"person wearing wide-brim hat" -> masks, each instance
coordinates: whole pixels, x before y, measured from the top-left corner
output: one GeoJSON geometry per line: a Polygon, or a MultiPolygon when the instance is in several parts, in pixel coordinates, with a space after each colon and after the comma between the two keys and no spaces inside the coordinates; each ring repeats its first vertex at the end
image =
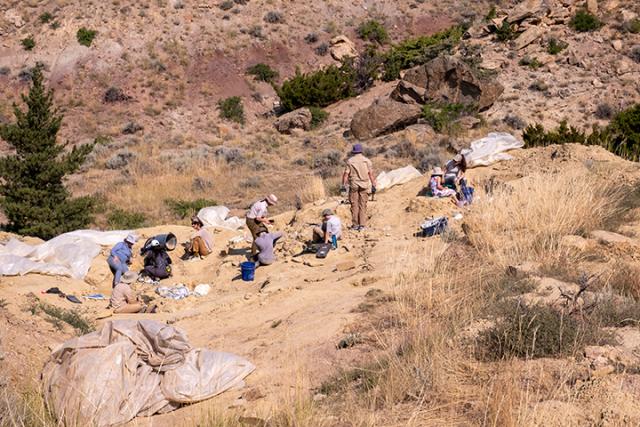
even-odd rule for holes
{"type": "Polygon", "coordinates": [[[323,220],[322,225],[313,227],[313,237],[312,239],[314,243],[326,243],[331,242],[332,236],[336,236],[336,239],[341,239],[341,234],[342,224],[340,218],[330,209],[324,209],[322,212],[322,216],[323,220]]]}
{"type": "Polygon", "coordinates": [[[351,228],[357,230],[363,230],[367,224],[367,203],[370,192],[375,194],[376,188],[376,182],[373,171],[372,163],[368,158],[364,156],[362,145],[358,143],[353,146],[350,158],[346,161],[346,165],[342,179],[342,190],[346,191],[348,184],[349,192],[349,199],[351,204],[352,222],[351,228]]]}
{"type": "Polygon", "coordinates": [[[183,261],[194,258],[202,258],[210,254],[213,250],[213,237],[209,231],[204,228],[204,225],[201,219],[197,216],[193,216],[191,219],[191,225],[195,232],[191,236],[189,242],[184,243],[185,253],[182,257],[183,261]]]}
{"type": "Polygon", "coordinates": [[[456,194],[455,190],[450,189],[443,186],[443,170],[439,167],[434,167],[431,174],[430,178],[429,183],[430,190],[433,197],[454,197],[456,194]]]}
{"type": "Polygon", "coordinates": [[[111,271],[114,275],[112,287],[115,287],[119,282],[123,274],[129,270],[128,266],[131,264],[131,260],[133,256],[132,248],[139,238],[133,234],[128,234],[124,240],[118,243],[111,249],[109,257],[106,259],[111,271]]]}
{"type": "Polygon", "coordinates": [[[274,194],[270,194],[265,197],[255,202],[247,213],[246,216],[246,223],[252,235],[253,241],[250,255],[255,256],[258,251],[255,241],[261,232],[268,232],[267,225],[272,223],[273,221],[268,218],[268,207],[277,204],[278,199],[274,194]]]}
{"type": "Polygon", "coordinates": [[[122,276],[118,284],[113,288],[110,300],[110,306],[114,309],[114,314],[127,313],[138,313],[143,312],[154,313],[157,308],[155,305],[149,307],[139,301],[135,296],[131,288],[131,284],[135,282],[138,278],[138,274],[131,271],[127,271],[122,276]]]}

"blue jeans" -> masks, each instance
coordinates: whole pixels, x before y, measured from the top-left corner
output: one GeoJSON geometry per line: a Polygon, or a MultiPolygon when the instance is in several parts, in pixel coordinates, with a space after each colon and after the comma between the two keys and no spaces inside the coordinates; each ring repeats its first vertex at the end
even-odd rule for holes
{"type": "Polygon", "coordinates": [[[121,261],[116,262],[113,256],[109,256],[107,260],[109,266],[111,271],[114,275],[112,286],[115,287],[120,281],[122,274],[129,270],[127,264],[121,261]]]}

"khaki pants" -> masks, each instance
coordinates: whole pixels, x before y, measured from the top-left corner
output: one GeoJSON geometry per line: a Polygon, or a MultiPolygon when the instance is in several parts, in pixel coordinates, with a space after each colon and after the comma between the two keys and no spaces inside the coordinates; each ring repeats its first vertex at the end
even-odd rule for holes
{"type": "Polygon", "coordinates": [[[196,236],[191,242],[191,251],[194,255],[202,257],[204,257],[210,254],[210,252],[206,245],[204,241],[201,236],[196,236]]]}
{"type": "Polygon", "coordinates": [[[133,303],[135,304],[125,304],[121,306],[116,309],[114,309],[114,314],[127,313],[138,313],[143,311],[144,307],[142,304],[138,303],[133,303]]]}
{"type": "Polygon", "coordinates": [[[313,243],[324,243],[324,240],[326,225],[323,224],[324,227],[319,226],[315,226],[313,229],[313,235],[312,239],[313,243]]]}
{"type": "Polygon", "coordinates": [[[366,226],[367,220],[367,203],[369,195],[368,193],[368,189],[354,188],[350,188],[349,198],[351,205],[352,221],[353,225],[360,226],[366,226]]]}
{"type": "Polygon", "coordinates": [[[268,232],[267,227],[262,223],[255,220],[257,219],[246,218],[246,223],[252,235],[253,241],[251,249],[251,256],[258,254],[258,249],[255,243],[257,236],[262,232],[268,232]]]}

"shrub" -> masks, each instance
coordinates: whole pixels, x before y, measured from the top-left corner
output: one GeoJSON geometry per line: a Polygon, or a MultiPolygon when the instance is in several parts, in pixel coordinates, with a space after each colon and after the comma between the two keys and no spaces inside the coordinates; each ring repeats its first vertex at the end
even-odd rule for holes
{"type": "Polygon", "coordinates": [[[509,114],[504,117],[503,121],[509,126],[514,129],[519,130],[524,129],[527,125],[525,121],[520,117],[516,115],[512,114],[509,114]]]}
{"type": "Polygon", "coordinates": [[[254,25],[247,33],[253,37],[260,39],[264,39],[265,38],[263,33],[262,31],[262,27],[258,25],[254,25]]]}
{"type": "Polygon", "coordinates": [[[399,44],[392,47],[383,57],[383,71],[382,80],[389,81],[399,78],[400,71],[418,65],[423,64],[436,57],[440,54],[451,50],[461,40],[466,28],[463,26],[455,26],[448,29],[429,36],[425,36],[407,40],[399,44]]]}
{"type": "Polygon", "coordinates": [[[64,183],[66,176],[75,172],[80,168],[94,148],[94,144],[82,144],[67,150],[67,144],[57,144],[57,137],[63,118],[58,109],[54,107],[53,91],[44,87],[44,77],[40,66],[36,66],[32,71],[32,83],[28,94],[21,96],[27,110],[21,110],[19,106],[14,105],[15,123],[0,124],[0,137],[16,150],[16,154],[11,154],[0,158],[0,207],[8,221],[6,228],[10,231],[25,235],[30,235],[48,239],[62,233],[85,227],[91,222],[95,201],[92,197],[72,198],[64,183]]]}
{"type": "Polygon", "coordinates": [[[634,46],[629,52],[629,57],[637,63],[640,63],[640,46],[634,46]]]}
{"type": "Polygon", "coordinates": [[[84,27],[83,27],[78,30],[76,35],[78,43],[85,46],[90,47],[93,41],[97,34],[97,31],[88,29],[84,27]]]}
{"type": "Polygon", "coordinates": [[[36,44],[33,38],[31,36],[21,40],[21,43],[24,49],[25,50],[30,51],[34,48],[36,44]]]}
{"type": "Polygon", "coordinates": [[[319,154],[315,155],[313,158],[313,168],[316,169],[330,168],[338,166],[342,163],[343,155],[340,151],[336,150],[329,150],[319,154]]]}
{"type": "Polygon", "coordinates": [[[219,4],[218,6],[221,10],[225,11],[229,10],[234,7],[234,2],[231,0],[226,0],[219,4]]]}
{"type": "Polygon", "coordinates": [[[493,327],[481,333],[479,339],[481,358],[500,359],[507,357],[534,358],[565,355],[571,355],[586,345],[604,342],[603,334],[599,334],[599,330],[591,325],[559,312],[550,307],[541,305],[527,306],[518,303],[513,307],[509,307],[503,318],[499,319],[493,327]]]}
{"type": "Polygon", "coordinates": [[[329,113],[322,109],[318,107],[311,106],[309,109],[311,113],[312,117],[311,124],[312,130],[322,125],[327,119],[329,117],[329,113]]]}
{"type": "Polygon", "coordinates": [[[523,137],[525,144],[525,148],[540,146],[545,146],[557,144],[576,143],[584,144],[587,138],[585,133],[572,126],[568,126],[566,120],[562,120],[557,129],[546,132],[543,126],[539,124],[530,125],[524,130],[523,137]]]}
{"type": "Polygon", "coordinates": [[[110,228],[119,230],[134,229],[140,228],[145,226],[147,222],[146,216],[143,212],[129,211],[124,209],[116,208],[109,213],[107,217],[107,223],[110,228]]]}
{"type": "Polygon", "coordinates": [[[586,10],[578,10],[569,23],[570,27],[579,32],[587,32],[594,31],[600,28],[602,24],[598,18],[594,15],[590,13],[586,10]]]}
{"type": "Polygon", "coordinates": [[[640,34],[640,19],[636,18],[624,23],[623,28],[627,31],[634,34],[640,34]]]}
{"type": "Polygon", "coordinates": [[[284,22],[284,18],[283,14],[279,11],[270,11],[263,18],[265,22],[275,24],[279,24],[283,22],[284,22]]]}
{"type": "Polygon", "coordinates": [[[326,56],[329,52],[329,45],[326,43],[321,43],[321,44],[317,46],[314,50],[315,53],[320,56],[326,56]]]}
{"type": "Polygon", "coordinates": [[[555,55],[559,53],[567,47],[568,45],[567,43],[561,40],[552,37],[548,39],[547,46],[547,52],[550,54],[555,55]]]}
{"type": "Polygon", "coordinates": [[[217,158],[221,158],[228,163],[236,163],[236,164],[244,162],[244,157],[241,150],[239,148],[222,146],[215,149],[214,153],[217,158]]]}
{"type": "Polygon", "coordinates": [[[131,97],[125,94],[121,88],[111,86],[113,87],[108,88],[103,97],[104,102],[109,103],[121,102],[125,102],[131,100],[131,97]]]}
{"type": "Polygon", "coordinates": [[[43,25],[52,21],[54,17],[50,12],[44,12],[39,16],[39,20],[43,25]]]}
{"type": "Polygon", "coordinates": [[[219,205],[217,201],[209,199],[199,198],[201,199],[193,200],[165,199],[165,203],[169,209],[177,218],[182,219],[197,214],[202,208],[219,205]]]}
{"type": "Polygon", "coordinates": [[[247,73],[253,75],[257,80],[271,83],[275,79],[279,76],[279,73],[271,68],[270,66],[263,63],[259,63],[252,66],[247,69],[247,73]]]}
{"type": "Polygon", "coordinates": [[[244,110],[241,98],[237,96],[233,96],[219,101],[218,105],[220,112],[220,117],[229,120],[242,124],[245,122],[244,110]]]}
{"type": "Polygon", "coordinates": [[[348,62],[344,62],[340,67],[333,65],[308,74],[303,74],[297,69],[295,76],[290,79],[285,81],[281,86],[275,88],[281,102],[282,107],[287,111],[292,111],[300,107],[309,106],[325,107],[339,100],[353,96],[355,93],[354,89],[355,75],[353,67],[348,62]]]}
{"type": "Polygon", "coordinates": [[[308,33],[304,38],[305,42],[309,44],[315,44],[319,39],[318,35],[315,33],[308,33]]]}
{"type": "Polygon", "coordinates": [[[497,28],[495,33],[497,40],[503,42],[507,42],[516,38],[517,34],[514,29],[513,25],[510,24],[505,20],[500,27],[497,28]]]}
{"type": "Polygon", "coordinates": [[[7,66],[2,66],[4,67],[0,67],[0,76],[7,76],[10,74],[11,70],[11,68],[7,66]]]}
{"type": "Polygon", "coordinates": [[[436,132],[453,131],[453,122],[463,116],[477,113],[477,107],[473,105],[468,105],[456,103],[427,103],[423,108],[423,117],[436,132]]]}
{"type": "Polygon", "coordinates": [[[361,39],[382,44],[388,41],[389,37],[384,25],[379,22],[375,20],[370,20],[360,24],[360,25],[357,29],[357,34],[361,39]]]}
{"type": "Polygon", "coordinates": [[[95,330],[94,324],[90,321],[84,318],[81,314],[74,310],[69,310],[57,307],[43,302],[39,302],[31,306],[29,310],[30,310],[32,314],[37,314],[41,311],[51,318],[46,319],[61,329],[61,322],[65,323],[73,327],[77,332],[80,335],[89,333],[95,330]]]}
{"type": "Polygon", "coordinates": [[[60,23],[58,21],[54,21],[54,22],[50,24],[50,28],[56,30],[54,29],[58,29],[60,27],[60,23]]]}
{"type": "Polygon", "coordinates": [[[486,15],[485,18],[486,21],[489,21],[496,18],[497,16],[497,10],[495,5],[492,5],[490,9],[486,15]]]}
{"type": "Polygon", "coordinates": [[[527,66],[532,69],[535,70],[541,67],[542,65],[537,58],[534,57],[532,58],[528,56],[524,56],[519,62],[520,67],[521,66],[527,66]]]}
{"type": "Polygon", "coordinates": [[[614,108],[609,104],[607,103],[599,103],[596,108],[595,112],[595,116],[599,119],[603,120],[607,120],[612,118],[615,112],[614,108]]]}

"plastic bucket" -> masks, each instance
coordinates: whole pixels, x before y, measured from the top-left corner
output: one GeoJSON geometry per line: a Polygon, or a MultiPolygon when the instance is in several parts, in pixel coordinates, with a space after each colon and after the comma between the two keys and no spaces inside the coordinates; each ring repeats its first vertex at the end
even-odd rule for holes
{"type": "Polygon", "coordinates": [[[254,262],[243,262],[240,264],[241,268],[242,280],[245,281],[253,281],[254,279],[255,271],[256,267],[254,262]]]}
{"type": "Polygon", "coordinates": [[[172,233],[157,235],[148,239],[147,240],[144,245],[141,249],[141,254],[145,254],[144,253],[152,248],[151,243],[153,240],[157,240],[159,243],[158,249],[164,249],[168,251],[171,251],[175,249],[177,245],[177,240],[176,236],[172,233]]]}

